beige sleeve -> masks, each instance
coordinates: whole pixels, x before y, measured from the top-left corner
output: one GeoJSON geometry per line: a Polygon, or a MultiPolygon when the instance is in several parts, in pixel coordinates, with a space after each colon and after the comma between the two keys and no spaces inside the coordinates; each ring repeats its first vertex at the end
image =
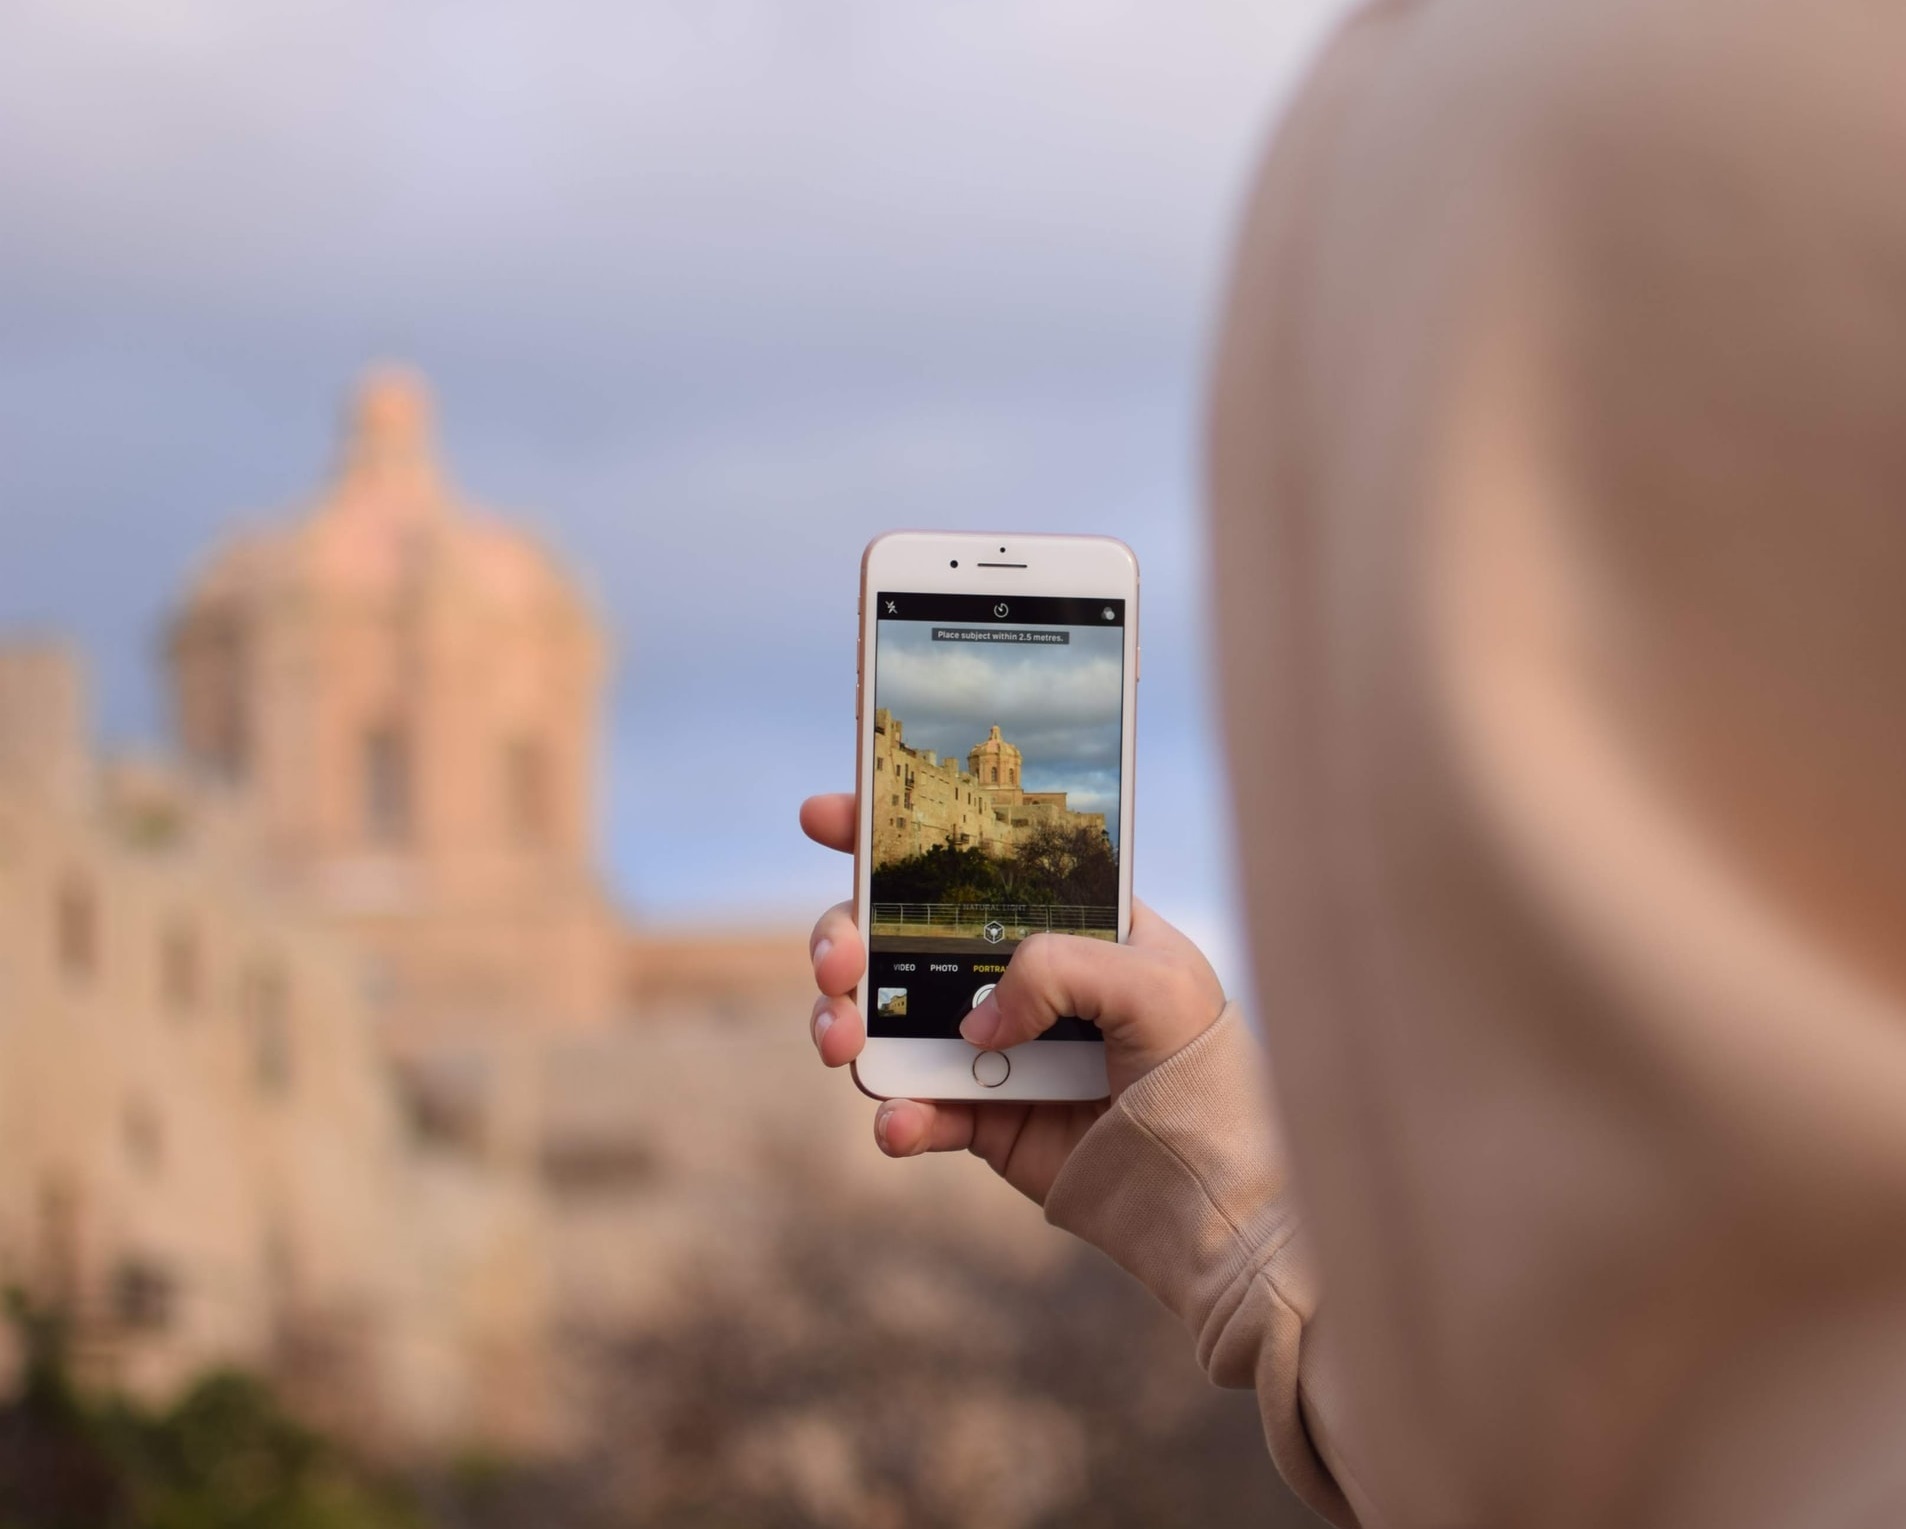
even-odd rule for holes
{"type": "Polygon", "coordinates": [[[1284,1478],[1311,1507],[1338,1525],[1357,1521],[1319,1453],[1299,1395],[1306,1327],[1315,1305],[1314,1285],[1301,1257],[1285,1162],[1272,1122],[1262,1049],[1234,1005],[1209,1030],[1125,1092],[1075,1149],[1045,1201],[1046,1219],[1107,1253],[1188,1324],[1201,1363],[1216,1385],[1256,1389],[1271,1454],[1284,1478]]]}

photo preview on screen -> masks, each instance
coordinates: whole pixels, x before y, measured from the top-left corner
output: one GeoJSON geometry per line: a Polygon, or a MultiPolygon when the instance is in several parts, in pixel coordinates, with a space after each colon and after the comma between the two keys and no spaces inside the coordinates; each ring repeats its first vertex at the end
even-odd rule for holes
{"type": "MultiPolygon", "coordinates": [[[[1117,939],[1125,604],[1123,599],[877,593],[871,805],[870,941],[873,997],[870,1034],[946,1038],[1001,974],[1017,942],[1045,931],[1106,940],[1117,939]]],[[[1098,1039],[1095,1027],[1070,1019],[1054,1027],[1050,1039],[1098,1039]]]]}

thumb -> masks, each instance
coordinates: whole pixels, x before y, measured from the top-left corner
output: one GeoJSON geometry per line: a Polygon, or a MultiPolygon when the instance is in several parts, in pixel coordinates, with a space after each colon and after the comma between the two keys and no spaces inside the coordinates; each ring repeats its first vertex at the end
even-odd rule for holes
{"type": "Polygon", "coordinates": [[[1224,994],[1208,964],[1183,940],[1155,945],[1121,944],[1078,936],[1041,933],[1020,943],[993,993],[967,1015],[960,1028],[967,1042],[991,1050],[1003,1050],[1043,1034],[1061,1016],[1075,1016],[1095,1022],[1104,1033],[1109,1071],[1130,1081],[1180,1050],[1213,1024],[1224,1007],[1224,994]]]}

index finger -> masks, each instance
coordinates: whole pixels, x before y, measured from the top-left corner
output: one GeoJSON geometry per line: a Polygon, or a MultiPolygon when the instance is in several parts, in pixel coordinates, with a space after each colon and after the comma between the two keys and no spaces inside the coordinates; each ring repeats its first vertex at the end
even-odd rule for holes
{"type": "Polygon", "coordinates": [[[844,853],[851,853],[854,848],[856,799],[854,793],[830,793],[811,796],[804,801],[800,810],[800,823],[805,833],[816,842],[844,853]]]}

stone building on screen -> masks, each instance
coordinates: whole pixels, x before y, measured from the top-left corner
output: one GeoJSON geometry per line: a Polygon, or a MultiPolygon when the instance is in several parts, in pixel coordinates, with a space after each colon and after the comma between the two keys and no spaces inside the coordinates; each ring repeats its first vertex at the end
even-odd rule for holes
{"type": "Polygon", "coordinates": [[[1022,759],[1020,748],[1003,738],[998,724],[968,752],[966,764],[906,745],[903,722],[884,707],[875,712],[873,791],[874,866],[892,864],[941,845],[978,848],[993,855],[1006,855],[1039,826],[1083,827],[1105,833],[1105,814],[1071,811],[1065,792],[1027,792],[1021,787],[1022,759]]]}

